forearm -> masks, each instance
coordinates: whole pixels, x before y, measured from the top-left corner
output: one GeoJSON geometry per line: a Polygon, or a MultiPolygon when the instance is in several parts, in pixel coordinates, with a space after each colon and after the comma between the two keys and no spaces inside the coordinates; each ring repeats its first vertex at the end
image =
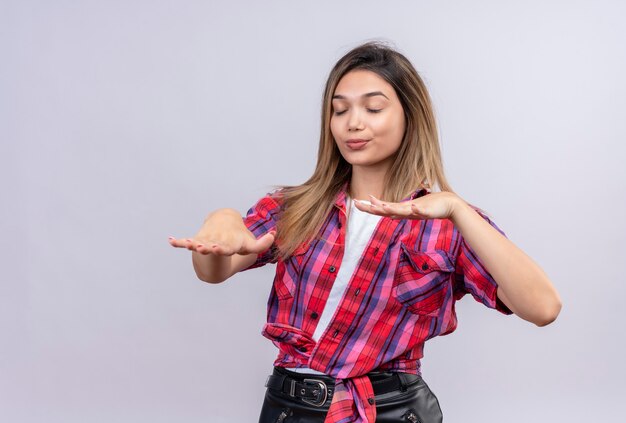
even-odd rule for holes
{"type": "Polygon", "coordinates": [[[197,276],[200,280],[211,283],[220,283],[231,277],[232,260],[232,256],[209,254],[203,254],[193,251],[192,254],[192,263],[197,276]]]}
{"type": "Polygon", "coordinates": [[[539,326],[543,326],[552,322],[560,312],[561,304],[559,296],[546,274],[532,259],[494,228],[460,197],[450,218],[468,244],[472,248],[487,270],[493,277],[504,295],[499,295],[502,301],[518,316],[539,326]]]}

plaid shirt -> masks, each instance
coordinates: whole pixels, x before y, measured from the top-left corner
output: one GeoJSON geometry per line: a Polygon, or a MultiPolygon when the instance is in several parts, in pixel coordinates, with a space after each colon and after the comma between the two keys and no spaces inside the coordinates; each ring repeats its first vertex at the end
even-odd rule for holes
{"type": "MultiPolygon", "coordinates": [[[[375,423],[376,407],[372,385],[366,374],[371,371],[399,371],[421,375],[420,365],[425,341],[436,336],[449,334],[457,328],[455,301],[469,293],[478,301],[507,315],[513,312],[496,297],[497,284],[449,219],[430,219],[426,220],[381,218],[350,280],[333,318],[317,342],[312,338],[342,261],[346,223],[346,183],[335,199],[334,207],[321,228],[322,239],[301,246],[285,261],[272,259],[273,247],[260,254],[255,262],[245,270],[277,262],[276,273],[268,302],[267,321],[261,333],[278,347],[279,353],[273,365],[283,367],[308,367],[336,378],[335,389],[325,423],[356,422],[375,423]]],[[[269,193],[250,208],[244,220],[245,225],[257,238],[274,228],[280,215],[280,191],[269,193]]],[[[401,201],[408,201],[429,193],[422,188],[401,201]]],[[[478,213],[500,232],[505,235],[486,215],[478,213]]]]}

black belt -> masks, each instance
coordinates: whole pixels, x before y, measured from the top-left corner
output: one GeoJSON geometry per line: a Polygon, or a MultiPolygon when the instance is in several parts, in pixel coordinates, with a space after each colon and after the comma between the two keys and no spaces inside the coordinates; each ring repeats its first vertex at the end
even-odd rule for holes
{"type": "MultiPolygon", "coordinates": [[[[278,367],[274,367],[274,373],[268,377],[265,386],[268,388],[279,391],[293,398],[298,398],[305,403],[319,407],[323,407],[326,403],[330,404],[334,390],[334,378],[324,375],[301,374],[278,367]]],[[[399,391],[403,392],[410,386],[418,382],[421,378],[420,376],[401,372],[372,372],[367,374],[372,384],[375,396],[390,392],[399,391]]]]}

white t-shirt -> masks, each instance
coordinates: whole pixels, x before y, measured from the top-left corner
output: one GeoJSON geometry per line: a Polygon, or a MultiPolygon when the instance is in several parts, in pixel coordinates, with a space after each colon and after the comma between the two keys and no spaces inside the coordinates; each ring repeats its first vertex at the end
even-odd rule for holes
{"type": "MultiPolygon", "coordinates": [[[[314,334],[312,339],[317,340],[321,337],[331,321],[347,287],[349,282],[376,227],[381,217],[357,209],[352,200],[347,196],[346,201],[350,206],[347,223],[344,252],[340,267],[314,334]]],[[[288,368],[292,371],[320,374],[324,373],[306,367],[304,368],[288,368]]],[[[370,204],[368,201],[360,200],[365,203],[370,204]]]]}

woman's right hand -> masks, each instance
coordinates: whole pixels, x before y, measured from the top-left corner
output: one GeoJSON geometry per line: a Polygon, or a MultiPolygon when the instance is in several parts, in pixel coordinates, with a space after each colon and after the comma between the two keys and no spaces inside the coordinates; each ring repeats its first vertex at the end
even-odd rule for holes
{"type": "Polygon", "coordinates": [[[211,254],[229,256],[236,254],[245,255],[264,252],[271,247],[275,239],[275,231],[271,231],[258,239],[247,229],[238,211],[231,209],[218,209],[208,215],[198,233],[192,238],[181,238],[169,237],[170,246],[187,249],[205,255],[211,254]]]}

